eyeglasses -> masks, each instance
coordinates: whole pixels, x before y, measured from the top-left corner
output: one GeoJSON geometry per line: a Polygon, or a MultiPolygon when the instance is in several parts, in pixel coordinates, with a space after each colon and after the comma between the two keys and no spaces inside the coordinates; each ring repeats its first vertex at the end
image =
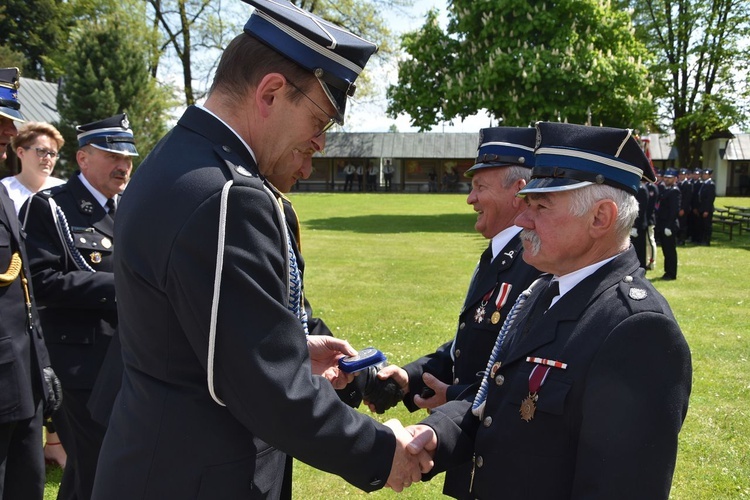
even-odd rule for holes
{"type": "MultiPolygon", "coordinates": [[[[53,160],[57,159],[59,155],[58,151],[49,150],[40,147],[36,147],[32,149],[34,149],[38,158],[42,159],[48,156],[53,160]]],[[[32,147],[24,147],[25,150],[30,150],[32,147]]]]}
{"type": "Polygon", "coordinates": [[[328,121],[314,137],[319,137],[330,129],[334,124],[338,123],[338,119],[330,115],[310,97],[296,85],[292,81],[287,78],[287,82],[300,93],[311,102],[322,112],[328,117],[328,121]]]}

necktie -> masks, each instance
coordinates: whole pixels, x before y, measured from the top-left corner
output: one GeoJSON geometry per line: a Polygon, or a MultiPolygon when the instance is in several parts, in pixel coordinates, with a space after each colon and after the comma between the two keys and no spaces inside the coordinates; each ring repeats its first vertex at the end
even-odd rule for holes
{"type": "Polygon", "coordinates": [[[536,301],[527,321],[525,330],[528,331],[529,327],[539,319],[547,310],[549,308],[553,298],[559,295],[559,282],[556,280],[552,280],[542,294],[540,298],[536,301]]]}
{"type": "Polygon", "coordinates": [[[522,331],[516,331],[510,340],[510,345],[513,346],[519,342],[525,337],[532,325],[537,322],[540,317],[546,312],[555,296],[559,295],[559,282],[555,280],[550,282],[542,293],[538,300],[535,301],[524,325],[522,331]]]}
{"type": "Polygon", "coordinates": [[[114,219],[116,211],[115,201],[114,198],[111,198],[107,200],[106,205],[108,208],[108,214],[114,219]]]}

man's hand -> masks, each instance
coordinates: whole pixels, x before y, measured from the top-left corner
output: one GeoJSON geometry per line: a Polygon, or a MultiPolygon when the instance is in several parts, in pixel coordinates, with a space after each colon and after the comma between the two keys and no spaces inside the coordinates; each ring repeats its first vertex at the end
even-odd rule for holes
{"type": "Polygon", "coordinates": [[[416,445],[409,447],[415,438],[412,434],[405,429],[398,420],[392,419],[384,424],[393,430],[397,442],[390,474],[386,485],[395,491],[400,492],[414,482],[421,481],[421,475],[430,471],[434,464],[431,456],[428,451],[430,443],[425,444],[429,437],[421,436],[416,445]]]}
{"type": "Polygon", "coordinates": [[[354,374],[347,374],[340,370],[338,366],[338,361],[341,357],[357,355],[357,352],[347,341],[333,337],[324,335],[309,335],[307,338],[307,344],[312,366],[312,373],[316,375],[321,375],[331,382],[332,386],[336,389],[342,389],[354,379],[354,374]]]}
{"type": "Polygon", "coordinates": [[[433,409],[447,402],[447,389],[449,385],[444,383],[429,373],[424,373],[422,378],[427,387],[433,390],[435,394],[432,396],[427,398],[423,398],[419,395],[415,395],[413,400],[415,405],[420,408],[433,409]]]}
{"type": "MultiPolygon", "coordinates": [[[[406,429],[413,437],[412,442],[407,446],[407,450],[411,453],[417,454],[423,451],[427,452],[433,458],[437,445],[437,436],[433,428],[423,424],[416,424],[407,427],[406,429]]],[[[424,473],[429,472],[427,469],[424,473]]]]}
{"type": "MultiPolygon", "coordinates": [[[[384,381],[391,379],[399,386],[402,392],[401,397],[409,392],[409,388],[408,383],[409,381],[407,372],[401,368],[395,365],[388,365],[381,369],[377,374],[377,379],[384,381]]],[[[392,398],[388,398],[388,401],[381,401],[371,400],[364,396],[364,401],[372,413],[382,413],[386,410],[394,406],[392,398]]],[[[373,397],[369,393],[367,396],[373,397]]]]}

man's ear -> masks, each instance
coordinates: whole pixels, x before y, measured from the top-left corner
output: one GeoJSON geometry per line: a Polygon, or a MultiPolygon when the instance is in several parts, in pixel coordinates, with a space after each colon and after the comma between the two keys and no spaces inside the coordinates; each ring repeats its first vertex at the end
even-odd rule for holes
{"type": "Polygon", "coordinates": [[[610,233],[617,220],[618,210],[616,203],[612,200],[605,199],[596,202],[592,210],[592,219],[590,229],[591,237],[598,238],[610,233]]]}
{"type": "Polygon", "coordinates": [[[267,118],[278,105],[283,92],[287,92],[287,82],[284,76],[279,73],[269,73],[262,78],[257,87],[253,90],[256,104],[258,109],[263,117],[267,118]]]}
{"type": "Polygon", "coordinates": [[[76,153],[76,160],[79,166],[82,170],[86,169],[88,165],[87,160],[88,153],[87,151],[83,149],[79,149],[76,153]]]}
{"type": "Polygon", "coordinates": [[[517,196],[518,192],[526,186],[527,182],[525,179],[517,179],[514,183],[512,187],[515,195],[512,201],[512,205],[515,209],[519,209],[523,205],[525,204],[525,199],[521,197],[517,196]]]}

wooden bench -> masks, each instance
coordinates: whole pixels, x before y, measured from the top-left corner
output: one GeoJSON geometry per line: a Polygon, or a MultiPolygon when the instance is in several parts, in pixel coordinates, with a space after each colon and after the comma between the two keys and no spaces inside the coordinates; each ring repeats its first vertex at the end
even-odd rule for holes
{"type": "MultiPolygon", "coordinates": [[[[721,224],[721,233],[727,233],[727,227],[728,229],[729,240],[732,241],[733,237],[733,233],[734,227],[740,226],[740,221],[736,220],[730,216],[714,214],[712,221],[713,224],[721,224]]],[[[741,233],[741,228],[739,230],[741,233]]]]}

